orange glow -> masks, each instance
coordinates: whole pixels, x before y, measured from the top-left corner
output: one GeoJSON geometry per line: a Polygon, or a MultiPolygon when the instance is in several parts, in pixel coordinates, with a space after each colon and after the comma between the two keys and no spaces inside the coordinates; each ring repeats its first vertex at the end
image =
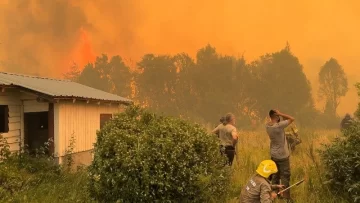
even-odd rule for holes
{"type": "MultiPolygon", "coordinates": [[[[358,98],[353,84],[360,80],[360,55],[358,49],[360,45],[360,29],[358,23],[360,16],[360,1],[351,0],[345,1],[332,0],[322,1],[305,0],[295,1],[277,0],[273,1],[247,0],[200,1],[180,0],[167,1],[163,0],[135,0],[127,1],[83,0],[72,1],[68,0],[55,0],[51,1],[29,0],[28,4],[20,6],[17,1],[1,0],[0,12],[5,16],[0,19],[0,60],[7,59],[15,60],[27,67],[31,67],[32,72],[44,74],[60,75],[67,70],[73,61],[82,67],[87,63],[95,60],[95,56],[105,53],[110,56],[119,54],[126,63],[139,60],[141,56],[147,53],[164,54],[173,54],[185,51],[194,57],[197,50],[209,43],[217,48],[219,53],[239,56],[243,54],[248,62],[255,59],[263,54],[276,51],[284,47],[288,40],[293,52],[304,66],[304,71],[312,85],[315,99],[318,87],[317,76],[321,65],[331,57],[336,58],[343,67],[348,75],[350,89],[346,97],[341,100],[338,113],[352,112],[356,109],[358,98]]],[[[322,104],[316,100],[317,107],[322,108],[322,104]]]]}
{"type": "Polygon", "coordinates": [[[84,29],[81,29],[80,28],[78,36],[79,35],[77,44],[74,47],[68,58],[69,58],[77,64],[80,68],[81,70],[86,64],[90,63],[92,63],[95,61],[96,57],[95,53],[94,53],[90,39],[87,33],[84,29]]]}

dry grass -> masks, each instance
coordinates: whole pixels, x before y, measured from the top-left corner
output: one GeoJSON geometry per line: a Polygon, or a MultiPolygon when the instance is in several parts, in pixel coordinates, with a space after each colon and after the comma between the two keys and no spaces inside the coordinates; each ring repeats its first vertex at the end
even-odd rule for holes
{"type": "MultiPolygon", "coordinates": [[[[323,167],[321,164],[317,150],[322,149],[322,144],[329,143],[331,139],[338,135],[340,131],[332,130],[323,130],[319,131],[301,130],[300,135],[303,142],[297,146],[296,150],[292,153],[290,161],[292,174],[291,178],[292,184],[305,177],[305,182],[302,184],[292,189],[292,197],[298,202],[315,203],[319,202],[334,203],[345,202],[332,195],[328,190],[326,186],[322,184],[323,180],[323,167]]],[[[269,139],[265,131],[249,132],[240,132],[239,140],[236,159],[233,166],[233,177],[231,197],[229,202],[236,202],[239,200],[235,199],[239,196],[242,187],[247,181],[249,177],[253,174],[257,166],[262,160],[270,158],[269,151],[269,139]]]]}

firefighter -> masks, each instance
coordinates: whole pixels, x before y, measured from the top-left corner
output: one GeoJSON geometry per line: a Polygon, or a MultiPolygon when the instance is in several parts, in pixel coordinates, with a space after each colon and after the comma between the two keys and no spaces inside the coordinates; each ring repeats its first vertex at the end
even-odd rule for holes
{"type": "Polygon", "coordinates": [[[278,172],[278,170],[275,162],[271,160],[263,160],[259,165],[257,169],[255,174],[250,178],[248,182],[242,190],[240,197],[240,203],[272,203],[277,196],[277,193],[272,190],[284,189],[284,185],[271,185],[270,182],[273,175],[278,172]]]}

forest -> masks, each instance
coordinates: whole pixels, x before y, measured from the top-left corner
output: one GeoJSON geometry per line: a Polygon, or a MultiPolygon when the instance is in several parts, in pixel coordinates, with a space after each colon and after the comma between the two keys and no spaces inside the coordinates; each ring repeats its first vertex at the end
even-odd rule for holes
{"type": "Polygon", "coordinates": [[[97,57],[95,63],[89,63],[84,67],[78,67],[75,63],[68,72],[64,74],[64,78],[98,89],[132,99],[137,103],[156,112],[191,120],[203,124],[213,125],[218,123],[219,118],[229,111],[237,116],[238,126],[247,129],[254,129],[264,122],[270,108],[277,108],[295,117],[299,125],[307,127],[324,128],[338,128],[340,120],[336,112],[340,102],[340,98],[345,96],[348,90],[348,84],[347,77],[341,65],[334,57],[324,62],[318,74],[319,87],[317,95],[313,95],[311,85],[303,71],[303,67],[300,61],[292,52],[289,44],[279,51],[266,54],[253,61],[247,61],[244,56],[237,57],[218,53],[215,48],[209,44],[198,50],[195,59],[186,53],[179,53],[175,55],[166,55],[146,54],[135,65],[130,66],[118,55],[110,57],[105,54],[97,57]],[[320,101],[325,104],[324,109],[315,109],[315,101],[320,101]]]}

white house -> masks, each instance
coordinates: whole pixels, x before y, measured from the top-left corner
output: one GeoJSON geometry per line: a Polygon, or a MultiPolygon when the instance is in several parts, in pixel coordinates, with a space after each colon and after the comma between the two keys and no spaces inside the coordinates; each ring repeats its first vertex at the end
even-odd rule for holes
{"type": "Polygon", "coordinates": [[[61,163],[68,147],[72,136],[75,138],[73,153],[77,164],[89,164],[92,159],[91,151],[96,140],[96,133],[102,126],[105,122],[111,118],[113,114],[122,112],[125,106],[131,104],[131,100],[69,81],[0,72],[0,134],[7,139],[11,151],[15,151],[19,150],[21,146],[27,145],[30,150],[34,150],[49,140],[53,140],[49,150],[57,159],[61,163]]]}

